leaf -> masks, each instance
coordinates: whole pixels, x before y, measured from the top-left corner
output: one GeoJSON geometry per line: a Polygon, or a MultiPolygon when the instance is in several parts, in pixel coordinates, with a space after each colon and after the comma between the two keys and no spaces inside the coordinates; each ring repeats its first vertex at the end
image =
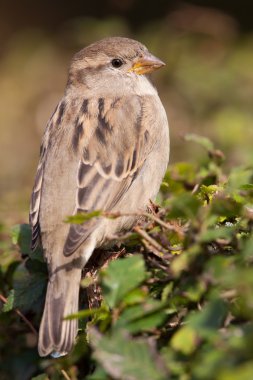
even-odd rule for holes
{"type": "Polygon", "coordinates": [[[198,346],[201,351],[197,356],[197,360],[192,367],[193,378],[204,380],[209,380],[213,379],[217,380],[217,374],[220,368],[224,368],[224,364],[226,361],[226,357],[223,350],[216,350],[213,345],[209,345],[205,344],[198,346]]]}
{"type": "Polygon", "coordinates": [[[161,299],[163,302],[167,302],[166,301],[168,297],[172,292],[173,288],[173,284],[174,285],[172,281],[168,283],[164,286],[161,297],[161,299]]]}
{"type": "Polygon", "coordinates": [[[172,270],[174,275],[177,276],[184,270],[187,269],[190,263],[190,259],[189,255],[187,255],[184,251],[183,253],[177,256],[173,261],[171,265],[171,270],[172,270]]]}
{"type": "Polygon", "coordinates": [[[252,263],[253,255],[253,235],[251,235],[246,241],[242,252],[244,257],[246,260],[250,260],[252,263]]]}
{"type": "Polygon", "coordinates": [[[192,262],[196,257],[199,253],[199,248],[196,244],[196,246],[194,246],[190,249],[191,250],[185,251],[175,257],[170,266],[171,269],[175,277],[178,277],[181,273],[182,271],[187,270],[192,262]]]}
{"type": "Polygon", "coordinates": [[[213,185],[205,186],[207,185],[201,185],[200,190],[200,195],[203,201],[209,201],[213,199],[213,197],[217,192],[222,190],[222,188],[221,186],[213,185]]]}
{"type": "Polygon", "coordinates": [[[221,327],[223,323],[227,313],[227,307],[226,303],[222,300],[218,299],[214,299],[209,302],[200,312],[192,313],[187,320],[188,320],[188,326],[194,329],[200,336],[205,337],[209,337],[213,334],[215,334],[217,329],[221,327]]]}
{"type": "Polygon", "coordinates": [[[217,228],[213,229],[209,229],[203,232],[200,236],[200,241],[203,242],[209,242],[218,239],[222,238],[223,239],[227,239],[231,238],[235,230],[235,227],[233,226],[229,227],[221,226],[217,226],[217,228]]]}
{"type": "Polygon", "coordinates": [[[252,182],[252,178],[253,168],[251,167],[243,168],[245,167],[236,167],[231,170],[229,176],[227,185],[227,189],[231,192],[232,192],[239,189],[246,190],[252,190],[253,186],[252,182]]]}
{"type": "Polygon", "coordinates": [[[252,362],[248,362],[238,366],[237,368],[226,369],[221,371],[221,373],[217,376],[217,380],[239,380],[237,379],[244,380],[252,380],[253,378],[253,366],[252,362]]]}
{"type": "Polygon", "coordinates": [[[43,254],[41,249],[39,247],[34,251],[31,250],[31,238],[32,234],[31,232],[31,228],[29,224],[21,224],[19,225],[15,225],[12,229],[11,231],[12,239],[13,244],[17,244],[19,246],[20,250],[23,255],[27,255],[32,259],[44,262],[43,254]]]}
{"type": "Polygon", "coordinates": [[[114,326],[114,329],[123,328],[127,329],[130,333],[135,333],[152,329],[162,324],[167,317],[166,308],[167,304],[161,302],[156,300],[151,299],[147,299],[143,304],[130,307],[126,308],[122,313],[114,326]]]}
{"type": "Polygon", "coordinates": [[[240,189],[243,190],[253,190],[253,184],[251,184],[247,183],[249,184],[244,184],[240,186],[240,189]]]}
{"type": "Polygon", "coordinates": [[[68,316],[64,318],[64,320],[68,320],[86,318],[92,316],[93,316],[101,311],[101,309],[84,309],[86,310],[82,310],[74,314],[68,315],[68,316]]]}
{"type": "Polygon", "coordinates": [[[167,203],[170,209],[169,208],[169,213],[168,217],[171,218],[188,218],[193,219],[191,218],[196,218],[196,215],[201,205],[199,199],[195,196],[191,194],[187,193],[183,193],[174,198],[168,202],[167,203]]]}
{"type": "Polygon", "coordinates": [[[241,214],[242,208],[242,204],[241,204],[230,198],[222,196],[218,196],[213,199],[213,201],[211,205],[211,212],[216,215],[225,217],[229,218],[233,217],[237,217],[241,214]]]}
{"type": "Polygon", "coordinates": [[[90,333],[91,344],[94,350],[93,357],[101,364],[104,369],[113,379],[128,380],[138,380],[142,379],[149,380],[163,380],[167,379],[164,368],[161,365],[161,359],[157,360],[157,354],[154,347],[151,348],[144,339],[132,339],[123,330],[118,330],[107,336],[102,336],[93,328],[90,333]]]}
{"type": "Polygon", "coordinates": [[[212,151],[214,150],[214,146],[212,142],[212,141],[205,137],[194,134],[186,134],[184,137],[185,140],[188,141],[194,142],[200,145],[208,151],[212,151]]]}
{"type": "Polygon", "coordinates": [[[143,289],[137,288],[131,291],[126,295],[124,297],[124,306],[128,306],[136,304],[143,302],[147,295],[147,291],[143,289]]]}
{"type": "Polygon", "coordinates": [[[9,294],[7,298],[7,302],[4,304],[3,308],[3,312],[7,312],[13,309],[14,305],[14,290],[12,289],[9,294]]]}
{"type": "Polygon", "coordinates": [[[67,217],[68,218],[64,221],[67,223],[77,224],[81,224],[91,219],[98,217],[102,215],[102,211],[98,210],[93,211],[88,213],[79,213],[75,215],[67,217]]]}
{"type": "Polygon", "coordinates": [[[192,327],[188,326],[183,326],[185,327],[180,328],[173,336],[170,343],[172,348],[177,351],[179,351],[184,354],[186,355],[190,355],[191,354],[196,350],[198,342],[199,341],[198,336],[196,332],[192,327]]]}
{"type": "Polygon", "coordinates": [[[30,309],[34,310],[37,306],[42,304],[45,291],[47,284],[47,275],[42,271],[34,271],[34,273],[30,273],[24,264],[20,264],[15,273],[14,278],[14,300],[13,307],[22,308],[26,310],[30,309]]]}
{"type": "Polygon", "coordinates": [[[104,297],[109,306],[112,308],[119,304],[129,292],[135,288],[144,281],[145,277],[145,269],[144,262],[141,255],[134,255],[133,256],[113,261],[109,264],[108,268],[101,273],[102,283],[102,288],[104,297]]]}
{"type": "Polygon", "coordinates": [[[100,367],[102,366],[97,366],[95,370],[92,374],[87,376],[86,379],[89,380],[110,380],[106,372],[103,368],[100,367]]]}

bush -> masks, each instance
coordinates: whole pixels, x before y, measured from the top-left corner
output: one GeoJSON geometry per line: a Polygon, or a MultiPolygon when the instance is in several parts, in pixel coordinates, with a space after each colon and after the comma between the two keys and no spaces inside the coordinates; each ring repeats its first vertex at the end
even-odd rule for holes
{"type": "MultiPolygon", "coordinates": [[[[68,318],[80,318],[80,336],[71,355],[61,359],[39,358],[36,349],[36,333],[41,315],[47,280],[46,268],[39,250],[33,253],[29,250],[30,230],[27,225],[15,226],[12,232],[13,243],[18,245],[22,256],[21,260],[8,242],[2,227],[3,237],[0,279],[3,307],[0,316],[1,379],[72,379],[106,380],[113,379],[140,380],[187,379],[206,380],[251,380],[253,376],[253,267],[253,238],[252,234],[253,216],[252,200],[253,202],[252,167],[235,167],[227,174],[223,172],[224,155],[209,140],[190,134],[186,139],[203,146],[208,155],[199,163],[180,162],[168,168],[158,199],[159,207],[152,205],[151,212],[146,214],[132,232],[118,237],[124,248],[104,253],[99,251],[96,257],[107,259],[90,262],[82,287],[88,294],[88,301],[81,298],[81,305],[90,304],[90,309],[82,307],[78,314],[68,318]],[[120,257],[107,263],[108,255],[113,258],[120,257]]],[[[71,222],[81,223],[82,219],[71,218],[71,222]]],[[[100,217],[117,217],[120,215],[106,215],[101,213],[100,217]]]]}

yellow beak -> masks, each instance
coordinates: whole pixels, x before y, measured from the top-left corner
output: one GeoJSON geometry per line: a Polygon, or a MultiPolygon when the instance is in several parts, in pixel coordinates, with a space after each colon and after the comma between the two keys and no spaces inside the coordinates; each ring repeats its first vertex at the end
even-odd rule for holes
{"type": "Polygon", "coordinates": [[[129,72],[133,72],[140,75],[150,73],[162,67],[163,66],[165,66],[165,63],[156,57],[150,54],[148,54],[142,58],[138,59],[128,71],[129,72]]]}

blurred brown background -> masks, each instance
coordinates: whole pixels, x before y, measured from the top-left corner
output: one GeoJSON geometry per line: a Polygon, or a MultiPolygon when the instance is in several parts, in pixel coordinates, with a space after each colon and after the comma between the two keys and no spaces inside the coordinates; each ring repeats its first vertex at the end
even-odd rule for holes
{"type": "Polygon", "coordinates": [[[115,35],[127,36],[140,40],[155,54],[167,63],[166,68],[156,73],[153,78],[166,108],[171,128],[171,161],[202,159],[203,152],[194,145],[183,141],[182,136],[189,132],[211,137],[219,148],[225,151],[228,166],[253,163],[252,141],[253,137],[252,115],[253,111],[253,27],[252,16],[253,4],[249,1],[169,1],[127,0],[83,1],[63,2],[58,0],[52,1],[7,1],[0,1],[0,166],[0,221],[8,225],[27,221],[30,194],[37,164],[40,141],[46,122],[64,92],[69,61],[75,52],[91,42],[106,36],[115,35]]]}

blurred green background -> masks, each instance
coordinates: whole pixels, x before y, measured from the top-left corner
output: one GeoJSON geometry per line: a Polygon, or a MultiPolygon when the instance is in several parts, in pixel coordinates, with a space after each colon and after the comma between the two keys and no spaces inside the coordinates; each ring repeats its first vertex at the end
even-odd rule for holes
{"type": "Polygon", "coordinates": [[[250,1],[166,1],[160,0],[152,1],[136,0],[76,1],[65,3],[58,1],[16,1],[0,1],[0,162],[1,166],[0,179],[0,218],[7,226],[27,221],[30,195],[36,168],[41,137],[47,121],[64,91],[69,62],[74,53],[88,44],[103,37],[117,35],[132,37],[141,41],[155,54],[167,63],[166,67],[155,74],[153,78],[168,113],[171,133],[171,162],[201,158],[203,152],[194,145],[183,141],[182,136],[186,133],[192,132],[211,137],[226,154],[228,167],[253,162],[252,142],[253,138],[252,118],[253,114],[253,31],[252,12],[253,6],[250,1]]]}

